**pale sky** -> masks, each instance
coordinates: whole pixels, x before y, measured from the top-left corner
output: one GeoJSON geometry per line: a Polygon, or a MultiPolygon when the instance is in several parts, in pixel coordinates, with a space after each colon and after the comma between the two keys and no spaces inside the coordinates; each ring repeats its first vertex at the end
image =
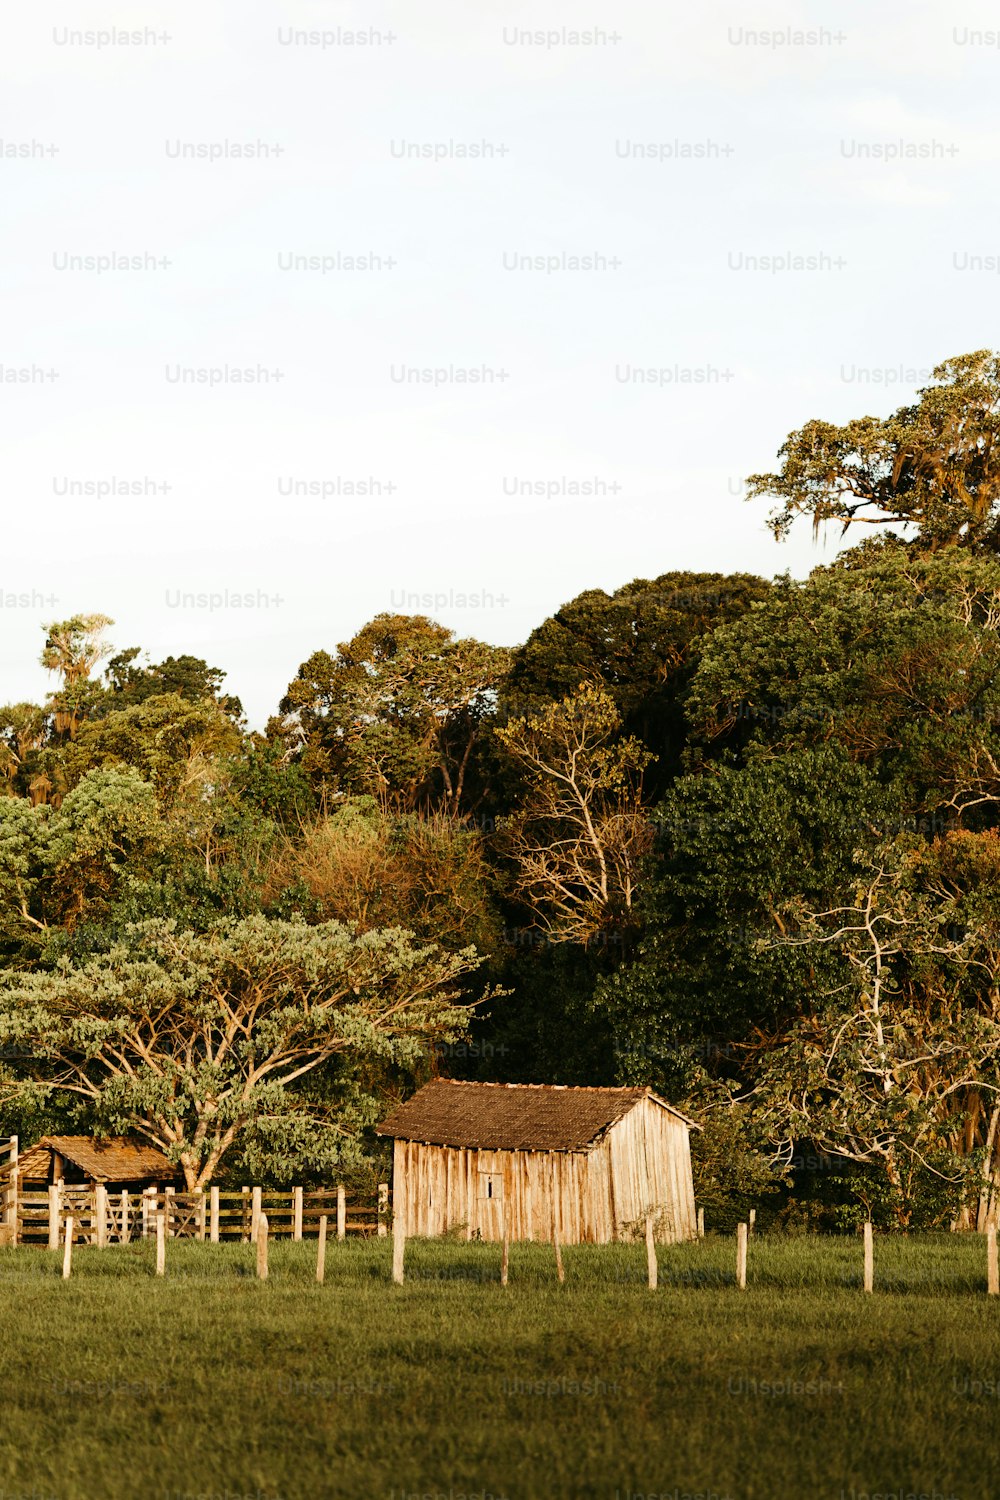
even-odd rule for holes
{"type": "Polygon", "coordinates": [[[0,246],[4,291],[0,346],[0,463],[8,510],[0,592],[0,701],[44,695],[40,623],[88,610],[113,616],[115,645],[207,657],[261,727],[305,656],[344,640],[382,609],[429,612],[460,633],[513,644],[576,593],[678,569],[802,573],[837,550],[812,546],[808,525],[782,546],[766,530],[767,504],[742,501],[741,479],[773,465],[783,437],[806,420],[889,413],[946,357],[997,344],[1000,18],[987,4],[840,4],[480,3],[223,0],[35,0],[0,17],[0,246]]]}

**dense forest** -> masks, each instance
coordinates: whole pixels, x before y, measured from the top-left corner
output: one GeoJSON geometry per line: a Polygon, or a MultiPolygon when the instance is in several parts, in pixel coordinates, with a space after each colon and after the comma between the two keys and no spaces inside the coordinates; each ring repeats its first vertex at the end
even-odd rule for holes
{"type": "Polygon", "coordinates": [[[750,478],[750,500],[771,499],[776,536],[802,520],[843,533],[846,550],[804,580],[674,571],[572,599],[513,650],[462,638],[423,615],[379,614],[342,645],[323,644],[294,673],[264,732],[250,732],[221,668],[187,655],[150,663],[139,647],[115,647],[112,621],[95,613],[45,625],[40,659],[53,681],[49,700],[0,708],[0,1131],[30,1139],[52,1129],[141,1132],[182,1163],[190,1187],[239,1173],[275,1183],[377,1170],[379,1148],[370,1128],[398,1097],[433,1074],[511,1081],[650,1085],[704,1123],[696,1146],[699,1199],[722,1227],[753,1205],[790,1228],[847,1226],[863,1211],[885,1226],[981,1225],[993,1206],[1000,1160],[1000,357],[981,352],[949,361],[907,408],[838,425],[813,419],[787,437],[776,472],[750,478]]]}

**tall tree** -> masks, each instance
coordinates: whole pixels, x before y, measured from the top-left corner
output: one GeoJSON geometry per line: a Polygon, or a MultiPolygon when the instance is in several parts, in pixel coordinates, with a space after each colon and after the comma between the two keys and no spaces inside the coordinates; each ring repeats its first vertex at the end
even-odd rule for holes
{"type": "Polygon", "coordinates": [[[60,926],[70,930],[82,921],[99,922],[125,884],[140,879],[166,838],[153,789],[133,770],[119,768],[89,772],[56,808],[44,804],[33,806],[20,798],[0,799],[0,945],[10,953],[21,955],[31,934],[49,934],[60,926]]]}
{"type": "Polygon", "coordinates": [[[770,518],[775,536],[785,536],[799,515],[811,518],[814,534],[831,521],[843,531],[869,525],[913,539],[920,547],[932,549],[954,545],[996,552],[1000,547],[1000,356],[986,349],[947,360],[932,371],[934,383],[919,390],[917,402],[900,408],[888,418],[861,417],[840,425],[813,418],[789,435],[778,454],[782,461],[779,471],[749,476],[748,499],[767,495],[781,502],[770,518]]]}
{"type": "Polygon", "coordinates": [[[387,811],[403,812],[439,810],[453,816],[475,804],[480,793],[473,785],[476,752],[483,744],[495,706],[497,687],[508,665],[508,651],[471,639],[456,639],[453,632],[423,616],[380,614],[348,642],[339,646],[335,657],[318,651],[303,664],[280,705],[281,719],[270,724],[268,732],[298,750],[302,764],[329,798],[340,793],[373,795],[387,811]]]}
{"type": "Polygon", "coordinates": [[[109,659],[105,674],[107,693],[101,712],[119,710],[144,702],[150,697],[174,694],[190,702],[215,701],[237,722],[242,721],[242,706],[238,698],[225,694],[222,689],[226,674],[222,669],[209,667],[205,660],[188,655],[169,656],[158,664],[145,664],[140,661],[140,648],[134,646],[109,659]]]}
{"type": "MultiPolygon", "coordinates": [[[[970,1100],[990,1099],[992,1115],[1000,1098],[1000,993],[996,982],[997,926],[995,910],[986,928],[971,924],[968,906],[962,927],[949,920],[949,907],[921,877],[925,857],[917,839],[902,838],[875,851],[870,868],[839,904],[818,912],[797,896],[785,907],[781,946],[834,950],[839,960],[835,983],[804,995],[802,1011],[785,1033],[756,1060],[753,1093],[758,1120],[771,1128],[774,1145],[792,1155],[796,1141],[806,1138],[831,1155],[874,1168],[886,1179],[888,1204],[901,1228],[909,1227],[919,1186],[931,1176],[950,1189],[941,1210],[951,1220],[970,1196],[984,1197],[980,1153],[969,1150],[970,1100]]],[[[995,835],[963,835],[964,839],[986,838],[996,869],[995,835]]]]}
{"type": "Polygon", "coordinates": [[[610,694],[591,684],[582,684],[576,693],[530,718],[513,719],[495,732],[506,750],[524,768],[529,789],[519,810],[505,820],[500,844],[515,866],[515,892],[531,913],[532,923],[556,941],[590,942],[601,932],[619,931],[632,925],[640,862],[652,839],[642,804],[642,774],[651,757],[634,737],[621,737],[621,717],[610,694]]]}
{"type": "Polygon", "coordinates": [[[115,622],[102,614],[77,614],[66,620],[45,625],[46,639],[40,660],[42,666],[60,678],[60,686],[53,695],[49,706],[53,714],[53,726],[56,734],[73,736],[88,707],[101,690],[90,678],[94,668],[111,654],[112,648],[105,638],[105,632],[115,622]]]}
{"type": "Polygon", "coordinates": [[[453,1041],[467,1026],[470,1005],[456,1002],[455,983],[479,964],[471,948],[446,955],[432,945],[418,947],[398,928],[358,935],[336,922],[313,926],[256,918],[224,924],[204,936],[177,929],[176,923],[152,921],[134,928],[106,954],[80,962],[65,961],[53,972],[0,977],[0,1055],[13,1052],[22,1060],[0,1073],[0,1099],[76,1099],[94,1127],[136,1133],[165,1151],[181,1167],[190,1191],[205,1187],[246,1135],[275,1136],[277,1157],[287,1166],[288,1140],[299,1144],[300,1164],[331,1170],[353,1144],[341,1135],[337,1110],[309,1097],[305,1086],[324,1068],[338,1063],[349,1077],[373,1062],[388,1060],[413,1068],[435,1040],[453,1041]]]}
{"type": "Polygon", "coordinates": [[[101,614],[78,614],[65,621],[45,624],[46,640],[40,660],[43,667],[59,676],[64,686],[71,686],[89,678],[95,666],[109,655],[112,649],[104,639],[104,632],[114,624],[113,620],[101,614]]]}

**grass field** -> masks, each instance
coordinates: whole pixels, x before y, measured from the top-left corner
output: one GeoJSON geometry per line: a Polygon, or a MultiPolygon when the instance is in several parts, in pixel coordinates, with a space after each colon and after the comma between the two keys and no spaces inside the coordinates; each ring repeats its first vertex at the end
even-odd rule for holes
{"type": "Polygon", "coordinates": [[[330,1244],[325,1287],[314,1285],[315,1244],[273,1243],[269,1282],[254,1280],[250,1247],[170,1243],[166,1280],[154,1278],[152,1245],[77,1250],[72,1281],[60,1281],[60,1256],[44,1250],[0,1250],[0,1500],[102,1500],[219,1495],[321,1500],[325,1497],[547,1497],[728,1496],[733,1500],[920,1495],[993,1500],[1000,1494],[1000,1300],[985,1296],[985,1242],[976,1236],[876,1241],[876,1292],[868,1298],[860,1291],[861,1245],[856,1239],[759,1239],[752,1241],[748,1290],[732,1287],[733,1243],[716,1239],[660,1251],[660,1290],[648,1292],[642,1247],[584,1247],[565,1250],[566,1285],[557,1285],[550,1250],[513,1246],[510,1286],[499,1287],[499,1247],[410,1241],[405,1287],[391,1286],[389,1240],[330,1244]]]}

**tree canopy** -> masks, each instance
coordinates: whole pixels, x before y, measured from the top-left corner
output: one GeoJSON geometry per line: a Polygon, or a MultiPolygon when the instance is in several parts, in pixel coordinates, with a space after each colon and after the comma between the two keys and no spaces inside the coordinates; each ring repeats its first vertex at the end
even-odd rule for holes
{"type": "Polygon", "coordinates": [[[776,536],[785,536],[798,516],[809,516],[815,533],[831,521],[845,532],[854,526],[899,527],[899,534],[929,549],[952,546],[997,551],[1000,535],[1000,355],[984,350],[947,360],[933,370],[933,383],[918,392],[919,399],[885,418],[863,416],[841,425],[814,418],[789,434],[779,453],[782,463],[778,471],[749,476],[748,499],[768,496],[781,502],[770,518],[776,536]]]}
{"type": "Polygon", "coordinates": [[[333,655],[320,650],[303,663],[281,703],[281,718],[273,721],[269,732],[296,752],[304,769],[328,797],[339,792],[375,797],[385,809],[404,812],[438,810],[454,815],[475,806],[482,790],[476,785],[476,753],[484,741],[485,726],[495,706],[496,689],[507,664],[508,652],[475,640],[456,640],[454,633],[423,616],[379,615],[333,655]]]}

